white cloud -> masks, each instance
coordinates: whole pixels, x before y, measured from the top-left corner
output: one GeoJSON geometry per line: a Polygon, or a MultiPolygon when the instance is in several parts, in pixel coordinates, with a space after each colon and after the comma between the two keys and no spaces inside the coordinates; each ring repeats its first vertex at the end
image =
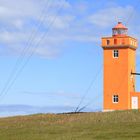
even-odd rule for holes
{"type": "Polygon", "coordinates": [[[42,96],[40,97],[45,96],[54,97],[52,98],[57,97],[62,97],[76,99],[81,99],[81,97],[79,93],[69,93],[62,90],[58,91],[52,92],[44,92],[46,91],[42,92],[44,91],[39,92],[33,91],[26,91],[20,92],[28,95],[30,95],[33,94],[31,95],[42,96]]]}
{"type": "Polygon", "coordinates": [[[22,29],[24,24],[23,20],[18,19],[13,21],[13,25],[18,29],[22,29]]]}
{"type": "Polygon", "coordinates": [[[53,24],[53,28],[54,30],[58,29],[62,29],[60,30],[70,28],[71,23],[74,21],[75,17],[76,16],[68,15],[57,15],[57,17],[56,19],[56,15],[52,15],[52,16],[46,18],[46,20],[44,24],[44,25],[47,29],[50,23],[50,21],[54,21],[55,18],[55,22],[53,24]]]}
{"type": "Polygon", "coordinates": [[[116,7],[105,8],[107,9],[102,9],[95,13],[90,16],[89,16],[88,20],[89,18],[89,22],[100,27],[106,28],[111,26],[114,23],[119,21],[123,21],[126,22],[128,18],[128,16],[130,16],[133,11],[134,10],[132,6],[127,6],[123,7],[119,6],[114,6],[116,7]]]}
{"type": "MultiPolygon", "coordinates": [[[[83,2],[78,5],[73,5],[65,0],[52,0],[54,1],[46,0],[39,1],[37,0],[11,0],[13,1],[5,0],[0,0],[0,29],[1,33],[0,36],[0,44],[7,46],[14,55],[21,52],[22,48],[27,46],[30,37],[32,33],[36,33],[34,41],[29,46],[32,48],[27,52],[30,53],[34,50],[34,48],[45,32],[49,32],[46,37],[43,38],[40,43],[37,50],[34,51],[35,55],[40,56],[46,58],[52,58],[58,56],[61,51],[64,47],[68,47],[70,46],[69,42],[77,41],[78,42],[90,42],[95,43],[100,42],[101,33],[103,28],[111,27],[118,20],[117,18],[123,19],[127,17],[134,10],[132,6],[127,6],[123,7],[114,5],[100,10],[96,11],[89,12],[91,7],[90,3],[86,2],[83,2]],[[58,13],[58,8],[63,2],[62,12],[58,13]],[[50,24],[55,21],[49,30],[48,28],[50,24]],[[37,30],[37,28],[41,21],[40,29],[37,30]],[[102,28],[96,28],[101,26],[102,28]],[[54,17],[57,15],[57,18],[54,17]]],[[[5,54],[5,51],[2,52],[5,54]]],[[[8,54],[9,56],[9,51],[8,54]]]]}
{"type": "Polygon", "coordinates": [[[12,19],[10,18],[25,17],[29,16],[33,17],[31,16],[35,16],[37,15],[39,10],[40,10],[40,7],[38,3],[34,1],[30,0],[18,0],[20,1],[14,0],[11,1],[7,0],[0,0],[0,18],[4,20],[4,19],[7,20],[8,18],[12,19]]]}
{"type": "MultiPolygon", "coordinates": [[[[57,14],[59,7],[63,6],[62,10],[70,7],[69,3],[68,3],[64,0],[59,0],[61,1],[56,0],[52,1],[47,0],[41,1],[40,2],[36,0],[18,0],[20,1],[15,0],[11,1],[5,0],[0,0],[0,28],[1,32],[0,37],[0,43],[3,44],[12,51],[12,47],[15,54],[15,49],[19,53],[22,48],[27,43],[32,32],[37,34],[35,36],[36,38],[33,44],[32,42],[32,46],[33,48],[36,44],[36,40],[40,40],[40,35],[41,37],[44,32],[44,30],[47,30],[48,24],[52,23],[54,19],[55,19],[54,25],[53,23],[53,28],[60,29],[64,29],[69,27],[69,24],[73,17],[68,15],[66,16],[60,16],[59,13],[57,14]],[[37,31],[35,31],[38,26],[41,22],[42,23],[40,27],[42,28],[37,31]],[[56,20],[55,17],[56,15],[58,15],[57,16],[56,20]]],[[[40,47],[35,52],[36,54],[41,55],[45,55],[49,57],[51,56],[52,58],[52,54],[56,54],[56,50],[51,49],[46,47],[51,45],[47,43],[40,47]]],[[[50,44],[54,44],[56,43],[52,43],[50,44]]],[[[43,42],[47,42],[46,41],[43,41],[43,42]]],[[[48,42],[50,42],[51,41],[47,41],[48,42]]],[[[34,49],[29,49],[32,50],[34,49]]]]}

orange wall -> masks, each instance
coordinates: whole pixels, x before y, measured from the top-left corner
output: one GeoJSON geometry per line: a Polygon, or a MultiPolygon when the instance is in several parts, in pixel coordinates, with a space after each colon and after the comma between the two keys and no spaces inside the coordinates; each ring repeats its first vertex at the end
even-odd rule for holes
{"type": "Polygon", "coordinates": [[[128,62],[128,49],[119,49],[118,47],[119,53],[119,58],[113,58],[113,52],[111,52],[115,49],[104,49],[104,109],[106,110],[111,109],[116,110],[121,108],[124,109],[128,108],[128,81],[128,63],[125,62],[128,62]],[[113,103],[112,100],[112,96],[116,94],[119,95],[119,103],[113,103]]]}
{"type": "Polygon", "coordinates": [[[130,92],[135,92],[135,88],[132,86],[135,85],[135,77],[132,78],[131,74],[131,70],[133,72],[135,72],[135,50],[137,46],[137,40],[133,38],[129,37],[117,37],[117,39],[117,44],[114,44],[114,39],[116,39],[116,38],[112,37],[108,37],[106,38],[102,38],[102,46],[104,50],[104,110],[120,110],[131,109],[131,102],[130,97],[131,99],[130,92]],[[119,102],[117,103],[113,103],[112,98],[113,95],[119,95],[119,102]],[[119,50],[119,57],[117,58],[113,58],[113,50],[115,49],[119,50]],[[110,40],[110,44],[108,46],[106,43],[108,39],[110,40]],[[122,38],[125,38],[125,42],[124,43],[124,39],[122,45],[122,38]],[[129,47],[130,45],[131,47],[131,48],[129,47]]]}
{"type": "Polygon", "coordinates": [[[119,37],[103,37],[102,40],[102,46],[107,47],[108,45],[107,44],[107,40],[110,40],[110,45],[108,46],[120,46],[121,45],[126,46],[130,45],[134,47],[135,48],[137,48],[138,44],[136,39],[129,36],[121,36],[119,37]],[[117,44],[114,44],[114,39],[117,39],[117,44]]]}
{"type": "MultiPolygon", "coordinates": [[[[135,76],[130,74],[132,73],[130,72],[135,72],[135,61],[136,51],[132,49],[129,48],[128,51],[128,75],[129,73],[128,78],[128,86],[129,84],[128,90],[130,94],[130,92],[135,92],[135,84],[136,86],[135,81],[135,76]]],[[[131,101],[130,103],[131,97],[129,93],[129,110],[130,108],[131,110],[131,101]]]]}

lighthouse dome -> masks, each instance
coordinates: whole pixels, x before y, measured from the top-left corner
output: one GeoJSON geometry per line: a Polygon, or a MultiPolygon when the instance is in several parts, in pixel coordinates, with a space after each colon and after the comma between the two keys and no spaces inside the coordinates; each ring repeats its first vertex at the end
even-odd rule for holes
{"type": "Polygon", "coordinates": [[[126,36],[128,31],[128,28],[123,25],[122,22],[118,22],[118,24],[113,28],[112,29],[112,35],[115,36],[126,36]]]}

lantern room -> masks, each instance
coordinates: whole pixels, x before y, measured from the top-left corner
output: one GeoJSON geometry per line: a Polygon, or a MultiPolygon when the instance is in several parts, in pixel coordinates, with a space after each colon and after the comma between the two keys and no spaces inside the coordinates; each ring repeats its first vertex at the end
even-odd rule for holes
{"type": "Polygon", "coordinates": [[[122,22],[118,22],[118,24],[113,28],[112,29],[112,35],[115,36],[126,36],[128,31],[128,28],[123,25],[122,22]]]}

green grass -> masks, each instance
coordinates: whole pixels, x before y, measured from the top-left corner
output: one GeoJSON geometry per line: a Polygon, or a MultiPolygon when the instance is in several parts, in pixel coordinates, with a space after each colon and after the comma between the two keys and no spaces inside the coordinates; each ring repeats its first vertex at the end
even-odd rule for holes
{"type": "Polygon", "coordinates": [[[52,114],[45,114],[47,115],[42,114],[27,116],[14,117],[6,118],[1,118],[0,121],[0,140],[140,140],[140,111],[116,111],[118,112],[100,113],[92,113],[70,114],[62,114],[58,115],[52,114]]]}

